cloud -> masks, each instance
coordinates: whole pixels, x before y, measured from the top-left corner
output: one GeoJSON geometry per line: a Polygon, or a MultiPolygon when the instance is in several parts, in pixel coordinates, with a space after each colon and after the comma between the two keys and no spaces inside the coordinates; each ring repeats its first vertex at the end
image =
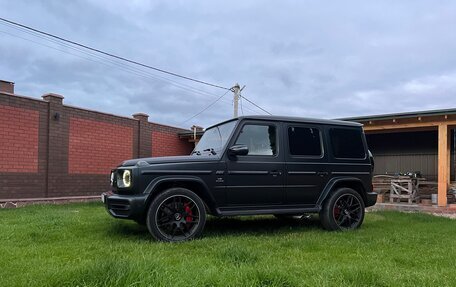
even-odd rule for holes
{"type": "MultiPolygon", "coordinates": [[[[453,98],[450,95],[456,91],[456,71],[447,74],[424,77],[399,83],[387,89],[381,90],[364,90],[355,92],[353,95],[337,101],[337,105],[343,105],[351,103],[352,106],[346,110],[346,115],[356,116],[355,112],[365,107],[369,108],[361,115],[401,112],[405,112],[423,110],[423,103],[426,103],[426,109],[443,109],[448,108],[448,100],[453,98]]],[[[456,106],[449,106],[454,108],[456,106]]]]}
{"type": "MultiPolygon", "coordinates": [[[[242,94],[274,114],[329,118],[455,107],[456,35],[452,30],[456,23],[456,3],[440,1],[383,2],[347,1],[340,2],[288,1],[273,2],[241,1],[235,3],[219,1],[82,1],[14,1],[0,0],[1,16],[104,50],[145,63],[182,74],[229,87],[238,82],[246,87],[242,94]]],[[[0,78],[16,82],[16,91],[21,94],[37,97],[46,92],[56,92],[64,95],[67,104],[128,116],[136,112],[147,112],[152,121],[187,127],[196,124],[206,126],[232,117],[232,93],[228,94],[210,109],[188,122],[183,121],[200,111],[225,92],[109,59],[102,59],[45,41],[1,24],[0,29],[0,78]]],[[[244,100],[244,113],[263,113],[244,100]]]]}

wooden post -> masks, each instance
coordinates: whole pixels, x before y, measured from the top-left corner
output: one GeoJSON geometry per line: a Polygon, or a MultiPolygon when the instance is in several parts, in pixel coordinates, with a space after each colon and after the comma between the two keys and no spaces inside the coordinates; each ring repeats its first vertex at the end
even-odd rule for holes
{"type": "Polygon", "coordinates": [[[450,177],[450,143],[448,129],[448,125],[445,123],[440,123],[438,129],[438,206],[447,206],[447,193],[450,177]]]}

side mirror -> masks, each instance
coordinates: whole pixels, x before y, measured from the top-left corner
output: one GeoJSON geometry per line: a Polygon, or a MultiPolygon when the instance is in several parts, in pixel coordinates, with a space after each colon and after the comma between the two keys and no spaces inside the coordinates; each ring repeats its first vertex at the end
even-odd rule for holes
{"type": "Polygon", "coordinates": [[[232,156],[245,155],[247,155],[249,151],[248,147],[245,145],[239,144],[241,145],[235,145],[229,148],[228,150],[228,154],[232,156]]]}

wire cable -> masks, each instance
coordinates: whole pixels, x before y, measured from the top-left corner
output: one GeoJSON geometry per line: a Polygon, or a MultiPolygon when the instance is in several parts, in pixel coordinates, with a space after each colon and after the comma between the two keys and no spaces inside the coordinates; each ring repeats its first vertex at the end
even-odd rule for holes
{"type": "Polygon", "coordinates": [[[242,96],[239,97],[240,103],[240,105],[242,116],[244,116],[243,105],[242,96]]]}
{"type": "Polygon", "coordinates": [[[214,105],[226,95],[230,90],[227,91],[217,99],[203,109],[199,112],[194,115],[186,120],[180,123],[179,125],[183,125],[185,123],[198,116],[214,105]]]}
{"type": "MultiPolygon", "coordinates": [[[[61,40],[64,42],[59,41],[59,37],[48,34],[50,38],[47,37],[47,33],[39,31],[35,32],[36,29],[30,28],[24,25],[7,20],[0,17],[0,20],[4,20],[6,26],[28,34],[39,38],[76,51],[103,61],[107,61],[109,64],[88,58],[63,50],[38,42],[3,31],[0,32],[46,47],[77,57],[90,61],[110,66],[116,66],[123,70],[145,78],[149,78],[160,79],[166,81],[170,84],[190,92],[202,95],[208,95],[214,97],[218,97],[215,95],[207,92],[184,84],[173,81],[171,79],[148,73],[140,69],[132,67],[128,65],[123,65],[119,62],[104,57],[102,50],[101,56],[90,51],[91,50],[98,51],[89,47],[89,51],[84,50],[78,47],[79,46],[86,48],[84,45],[79,45],[75,42],[76,47],[72,45],[72,41],[61,40]]],[[[199,115],[221,99],[226,93],[221,97],[217,98],[213,103],[194,116],[195,117],[199,115]]],[[[248,102],[263,111],[269,114],[270,113],[253,102],[246,98],[248,102]]],[[[246,108],[254,113],[255,111],[247,107],[246,108]]],[[[242,112],[243,114],[243,106],[241,106],[242,112]]],[[[230,102],[225,100],[224,102],[230,102]]],[[[227,89],[228,91],[232,89],[227,89]]]]}
{"type": "MultiPolygon", "coordinates": [[[[0,23],[3,24],[8,27],[16,30],[53,43],[73,50],[86,55],[109,63],[109,64],[88,58],[51,46],[16,35],[0,30],[1,33],[24,40],[64,53],[89,61],[99,63],[107,66],[116,67],[126,72],[145,78],[152,78],[158,80],[162,80],[174,86],[195,94],[211,96],[212,97],[218,98],[218,96],[203,90],[181,83],[177,82],[165,77],[149,73],[139,68],[134,67],[103,56],[83,49],[55,39],[25,29],[8,23],[0,23]]],[[[223,99],[225,103],[231,103],[230,101],[223,99]]],[[[246,107],[249,111],[256,112],[248,107],[246,107]]]]}
{"type": "Polygon", "coordinates": [[[0,17],[1,21],[36,32],[46,36],[78,46],[95,52],[127,62],[133,64],[141,66],[150,69],[163,73],[184,79],[202,84],[213,87],[222,89],[229,90],[229,88],[214,84],[204,81],[185,76],[145,64],[132,60],[110,53],[76,42],[54,35],[31,27],[0,17]]]}
{"type": "Polygon", "coordinates": [[[242,96],[244,99],[259,109],[270,115],[273,115],[270,112],[264,109],[258,105],[256,104],[255,103],[244,96],[242,96]]]}

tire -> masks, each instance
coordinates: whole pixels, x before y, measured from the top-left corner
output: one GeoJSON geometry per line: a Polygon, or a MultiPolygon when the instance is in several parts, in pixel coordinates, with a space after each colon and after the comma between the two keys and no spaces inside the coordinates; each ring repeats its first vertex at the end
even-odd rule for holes
{"type": "Polygon", "coordinates": [[[330,197],[326,200],[320,213],[320,220],[324,228],[331,231],[340,230],[353,230],[359,228],[363,222],[365,213],[365,205],[363,200],[359,193],[350,188],[340,188],[330,195],[330,197]]]}
{"type": "Polygon", "coordinates": [[[148,229],[151,234],[156,240],[168,242],[178,242],[190,240],[197,238],[202,234],[206,220],[206,211],[203,201],[193,192],[184,188],[171,188],[159,194],[152,202],[149,207],[146,221],[148,229]]]}

